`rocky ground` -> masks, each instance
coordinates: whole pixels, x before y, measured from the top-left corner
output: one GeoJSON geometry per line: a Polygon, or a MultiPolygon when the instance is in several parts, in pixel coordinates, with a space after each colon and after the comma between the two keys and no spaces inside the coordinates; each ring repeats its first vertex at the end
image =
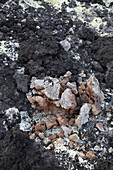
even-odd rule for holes
{"type": "MultiPolygon", "coordinates": [[[[106,1],[92,0],[77,1],[73,0],[68,1],[66,0],[62,1],[46,0],[41,1],[17,0],[1,0],[0,3],[0,109],[0,169],[7,170],[19,169],[20,170],[29,170],[70,169],[101,169],[112,170],[113,164],[113,90],[113,7],[113,0],[106,1]],[[84,123],[80,129],[75,125],[75,117],[79,115],[80,109],[84,103],[89,103],[86,98],[82,100],[78,94],[76,94],[78,99],[77,102],[78,110],[70,114],[67,110],[65,119],[67,120],[68,124],[64,123],[62,130],[65,133],[64,127],[71,126],[68,130],[68,135],[62,134],[58,135],[59,131],[55,132],[55,129],[61,128],[58,117],[55,121],[52,126],[58,126],[53,128],[54,132],[47,126],[47,119],[44,132],[35,132],[40,114],[49,116],[54,113],[47,112],[42,114],[43,110],[36,110],[37,108],[33,107],[27,98],[26,94],[30,91],[32,78],[35,77],[40,80],[48,76],[58,79],[61,76],[65,75],[68,70],[72,73],[69,83],[76,82],[77,88],[78,89],[80,85],[80,81],[86,81],[91,75],[95,75],[99,82],[99,86],[103,92],[105,98],[101,106],[101,109],[97,115],[89,113],[88,122],[84,123]],[[49,138],[49,143],[42,142],[44,137],[49,138]],[[56,141],[63,145],[57,147],[54,143],[56,141]],[[77,141],[75,140],[75,136],[71,136],[76,132],[76,139],[80,139],[77,141]],[[75,129],[69,133],[70,128],[75,129]],[[71,119],[71,124],[68,123],[71,119]]],[[[61,102],[63,109],[67,109],[61,102]]],[[[59,113],[56,111],[55,116],[59,113]]]]}

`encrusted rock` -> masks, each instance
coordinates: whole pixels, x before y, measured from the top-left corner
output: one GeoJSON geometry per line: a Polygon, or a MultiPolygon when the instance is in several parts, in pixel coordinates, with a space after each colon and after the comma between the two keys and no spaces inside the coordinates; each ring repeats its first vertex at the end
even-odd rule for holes
{"type": "Polygon", "coordinates": [[[68,82],[67,85],[67,87],[71,89],[71,90],[75,95],[79,93],[78,92],[77,87],[75,82],[72,83],[68,82]]]}
{"type": "Polygon", "coordinates": [[[37,90],[45,88],[44,87],[44,83],[43,82],[45,81],[38,79],[35,78],[37,77],[32,77],[30,88],[32,89],[33,88],[37,89],[37,90]]]}
{"type": "Polygon", "coordinates": [[[45,94],[49,99],[54,100],[58,100],[59,98],[61,87],[61,86],[58,79],[50,77],[48,77],[44,79],[44,89],[45,87],[44,92],[45,94]]]}
{"type": "Polygon", "coordinates": [[[76,120],[75,119],[75,123],[80,129],[81,127],[81,126],[87,122],[88,122],[90,110],[91,108],[90,104],[85,103],[81,108],[80,110],[80,114],[76,120]]]}
{"type": "Polygon", "coordinates": [[[56,118],[56,116],[52,115],[48,115],[45,121],[47,128],[48,129],[49,129],[55,125],[57,125],[56,118]]]}
{"type": "Polygon", "coordinates": [[[71,127],[68,127],[64,125],[62,125],[61,128],[62,128],[64,132],[64,136],[67,137],[69,136],[67,135],[70,135],[72,131],[71,127]]]}
{"type": "Polygon", "coordinates": [[[69,139],[73,141],[73,142],[77,142],[79,140],[79,136],[77,134],[73,134],[69,136],[69,139]]]}
{"type": "Polygon", "coordinates": [[[56,141],[57,144],[63,144],[64,143],[64,139],[60,138],[59,137],[56,141]]]}
{"type": "Polygon", "coordinates": [[[66,124],[67,120],[68,120],[66,115],[64,114],[66,113],[58,113],[57,115],[56,113],[57,121],[58,121],[60,125],[62,125],[66,124]]]}
{"type": "Polygon", "coordinates": [[[96,157],[93,151],[89,151],[86,153],[86,157],[92,160],[96,158],[96,157]]]}
{"type": "Polygon", "coordinates": [[[60,103],[62,108],[67,109],[65,110],[71,109],[75,109],[75,108],[77,105],[75,96],[68,87],[62,94],[61,97],[60,103]]]}

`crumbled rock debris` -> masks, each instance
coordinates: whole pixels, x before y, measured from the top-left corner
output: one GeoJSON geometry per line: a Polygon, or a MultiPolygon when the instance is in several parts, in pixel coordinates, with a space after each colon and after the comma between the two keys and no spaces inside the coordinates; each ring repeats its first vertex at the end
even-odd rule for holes
{"type": "Polygon", "coordinates": [[[104,0],[100,1],[94,0],[77,0],[79,1],[56,0],[58,1],[50,0],[37,1],[33,0],[0,0],[0,41],[2,45],[0,48],[0,132],[0,169],[28,169],[96,169],[106,169],[113,170],[113,153],[112,149],[113,143],[113,119],[112,115],[113,111],[113,66],[113,59],[112,55],[113,49],[113,16],[113,0],[104,0]],[[29,99],[33,97],[32,101],[33,105],[31,106],[25,95],[30,85],[30,79],[35,76],[39,80],[44,80],[44,77],[58,78],[61,86],[59,93],[59,99],[52,100],[45,95],[44,88],[38,90],[34,88],[29,92],[29,99]],[[23,109],[26,118],[21,118],[21,130],[14,127],[20,122],[16,121],[5,131],[3,124],[7,127],[6,119],[4,111],[13,107],[18,108],[20,114],[23,109]],[[75,110],[71,109],[67,110],[61,107],[60,103],[61,95],[68,87],[75,96],[77,105],[75,110]],[[75,124],[76,119],[80,117],[80,110],[85,103],[91,105],[88,121],[79,128],[75,124]],[[99,81],[105,96],[103,103],[101,104],[103,96],[100,90],[96,94],[90,89],[93,78],[93,72],[99,81]],[[47,129],[45,121],[48,115],[52,115],[56,116],[56,123],[49,129],[47,129]],[[61,126],[65,126],[71,130],[71,134],[66,137],[61,126]],[[77,142],[70,141],[68,137],[75,134],[80,138],[77,142]],[[69,50],[65,50],[60,42],[65,40],[71,44],[68,44],[69,50]],[[18,80],[18,76],[14,78],[15,72],[24,76],[18,80]],[[68,82],[76,85],[76,88],[71,86],[67,86],[68,82]],[[65,72],[68,70],[72,71],[72,76],[65,72]],[[29,80],[23,82],[25,77],[29,75],[29,80]],[[81,81],[81,94],[79,87],[81,81]],[[92,80],[88,79],[92,74],[92,80]],[[100,98],[95,96],[99,94],[100,98]],[[31,140],[28,138],[28,132],[31,140]],[[45,109],[41,109],[44,105],[45,109]],[[44,150],[41,145],[44,145],[44,150]],[[91,154],[86,154],[90,151],[91,154]],[[19,81],[21,85],[19,87],[19,81]],[[23,130],[27,132],[21,132],[23,130]]]}
{"type": "MultiPolygon", "coordinates": [[[[71,162],[67,159],[70,158],[73,160],[78,158],[80,164],[86,168],[94,169],[95,164],[96,167],[96,159],[98,156],[97,152],[100,152],[99,157],[106,156],[107,152],[106,151],[105,144],[107,147],[107,138],[103,136],[102,140],[98,139],[93,148],[90,142],[91,139],[88,140],[86,136],[87,133],[90,133],[92,127],[95,131],[94,138],[100,134],[101,138],[101,133],[105,133],[109,131],[106,125],[107,123],[107,118],[101,117],[100,110],[101,112],[101,105],[104,101],[104,95],[100,88],[98,80],[93,76],[83,82],[79,82],[79,84],[75,83],[70,83],[68,78],[63,84],[63,75],[61,79],[56,79],[52,85],[52,81],[49,82],[47,77],[43,80],[35,79],[37,78],[32,78],[31,85],[30,84],[31,91],[31,95],[27,95],[29,101],[34,105],[37,110],[31,121],[35,120],[35,124],[31,123],[33,124],[32,129],[30,132],[30,139],[34,139],[40,143],[43,143],[46,149],[54,148],[56,156],[64,165],[69,167],[71,162]],[[68,104],[71,102],[75,105],[72,107],[66,107],[64,108],[60,101],[62,98],[62,94],[68,89],[70,93],[64,97],[63,102],[69,98],[68,104]],[[56,87],[55,83],[59,83],[58,89],[59,93],[59,98],[56,98],[57,105],[54,99],[50,98],[52,96],[52,92],[55,93],[56,91],[56,87]],[[98,103],[99,111],[97,115],[92,112],[94,111],[92,106],[96,105],[98,103]],[[38,96],[46,100],[46,101],[49,104],[45,105],[41,99],[42,105],[36,99],[38,96]],[[84,99],[81,104],[77,102],[76,98],[84,98],[85,95],[87,102],[84,99]],[[45,88],[47,89],[48,87],[53,89],[48,91],[48,96],[45,92],[45,88]],[[70,155],[65,160],[63,155],[70,155]],[[45,81],[44,80],[48,81],[45,87],[45,81]],[[90,123],[93,118],[93,125],[90,123]],[[33,90],[35,90],[35,97],[33,91],[33,90]],[[72,99],[74,95],[74,101],[72,99]],[[59,158],[59,155],[63,156],[59,158]],[[91,162],[94,161],[94,165],[91,162]],[[73,88],[74,84],[76,86],[73,88]],[[76,104],[74,103],[76,100],[76,104]],[[51,88],[50,86],[51,82],[51,88]]],[[[66,73],[64,76],[68,77],[69,74],[66,73]]],[[[113,150],[108,148],[110,153],[113,150]]],[[[109,110],[111,108],[105,108],[109,110]]],[[[54,80],[52,77],[51,80],[54,80]]]]}

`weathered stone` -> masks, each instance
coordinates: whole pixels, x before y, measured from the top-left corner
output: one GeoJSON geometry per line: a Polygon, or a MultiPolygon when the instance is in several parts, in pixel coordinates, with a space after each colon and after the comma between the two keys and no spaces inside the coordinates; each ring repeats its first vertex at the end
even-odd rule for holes
{"type": "Polygon", "coordinates": [[[88,122],[90,110],[91,108],[90,104],[85,103],[81,108],[80,110],[80,114],[76,120],[75,121],[75,125],[77,125],[80,129],[81,127],[81,126],[87,122],[88,122]]]}
{"type": "Polygon", "coordinates": [[[102,103],[104,99],[104,95],[102,91],[100,89],[99,83],[96,77],[94,76],[90,76],[89,80],[88,78],[88,83],[91,87],[92,84],[92,89],[94,93],[95,94],[100,97],[101,101],[101,103],[102,103]]]}
{"type": "Polygon", "coordinates": [[[70,124],[71,126],[75,124],[75,118],[71,118],[69,122],[69,126],[70,124]]]}
{"type": "Polygon", "coordinates": [[[36,124],[35,129],[37,131],[39,131],[44,132],[46,129],[45,122],[40,122],[36,124]]]}
{"type": "Polygon", "coordinates": [[[56,141],[57,144],[64,144],[64,139],[60,138],[59,137],[56,141]]]}
{"type": "Polygon", "coordinates": [[[48,77],[44,79],[44,88],[45,88],[44,92],[47,97],[52,100],[58,100],[59,98],[61,87],[61,86],[58,79],[50,77],[48,77]]]}
{"type": "Polygon", "coordinates": [[[72,131],[71,127],[68,127],[64,125],[61,126],[61,127],[64,132],[64,136],[67,137],[69,136],[67,135],[70,135],[72,131]]]}
{"type": "Polygon", "coordinates": [[[67,109],[65,110],[71,109],[75,109],[75,108],[77,105],[75,96],[68,87],[62,94],[61,97],[60,103],[62,108],[67,109]]]}
{"type": "Polygon", "coordinates": [[[57,121],[58,121],[60,125],[66,124],[67,120],[68,120],[66,115],[64,114],[66,113],[58,113],[57,115],[56,113],[57,121]]]}
{"type": "Polygon", "coordinates": [[[46,146],[50,144],[51,142],[52,141],[48,138],[44,138],[43,141],[43,142],[46,146]]]}
{"type": "Polygon", "coordinates": [[[92,160],[96,158],[96,157],[93,151],[89,151],[86,153],[86,157],[92,160]]]}
{"type": "Polygon", "coordinates": [[[73,134],[69,136],[69,139],[73,141],[74,142],[78,142],[76,141],[80,140],[78,135],[77,134],[73,134]]]}
{"type": "Polygon", "coordinates": [[[44,88],[44,84],[43,81],[45,80],[36,79],[36,77],[32,77],[30,88],[34,88],[38,90],[39,90],[44,88]]]}
{"type": "Polygon", "coordinates": [[[59,81],[62,87],[66,87],[66,85],[69,80],[69,78],[68,77],[60,76],[59,81]]]}
{"type": "Polygon", "coordinates": [[[52,115],[48,115],[45,121],[47,128],[48,129],[49,129],[55,125],[57,125],[56,118],[56,116],[52,115]]]}
{"type": "Polygon", "coordinates": [[[72,83],[68,82],[67,85],[67,87],[71,89],[71,90],[75,95],[78,94],[77,86],[75,82],[72,83]]]}
{"type": "Polygon", "coordinates": [[[62,129],[58,134],[58,137],[61,138],[64,136],[64,133],[62,129]]]}
{"type": "Polygon", "coordinates": [[[36,96],[36,101],[39,105],[40,106],[44,107],[48,105],[48,103],[46,99],[40,96],[36,96]]]}

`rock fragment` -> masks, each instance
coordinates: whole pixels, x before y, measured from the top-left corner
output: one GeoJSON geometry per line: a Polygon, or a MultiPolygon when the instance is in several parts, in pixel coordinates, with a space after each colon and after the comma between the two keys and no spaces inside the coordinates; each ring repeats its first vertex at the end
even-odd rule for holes
{"type": "Polygon", "coordinates": [[[63,47],[66,52],[68,52],[71,47],[71,46],[70,42],[65,39],[66,40],[60,41],[61,46],[63,47]]]}
{"type": "Polygon", "coordinates": [[[71,77],[72,73],[69,71],[68,70],[64,76],[65,78],[69,77],[67,78],[71,77]]]}
{"type": "Polygon", "coordinates": [[[40,139],[44,139],[45,137],[43,133],[39,132],[38,135],[40,139]]]}
{"type": "Polygon", "coordinates": [[[72,131],[71,127],[68,127],[64,125],[61,126],[61,127],[64,132],[64,136],[67,137],[69,136],[67,135],[70,135],[72,131]]]}
{"type": "Polygon", "coordinates": [[[66,124],[67,120],[68,120],[66,115],[64,114],[66,113],[58,113],[57,115],[56,113],[57,120],[60,125],[62,125],[66,124]]]}
{"type": "Polygon", "coordinates": [[[61,97],[60,103],[62,108],[67,109],[65,110],[72,109],[73,111],[73,108],[74,110],[77,105],[75,96],[68,87],[62,94],[61,97]]]}
{"type": "Polygon", "coordinates": [[[71,89],[71,90],[75,95],[78,94],[77,86],[75,82],[72,83],[68,82],[67,85],[67,87],[71,89]]]}
{"type": "Polygon", "coordinates": [[[46,97],[52,100],[59,100],[60,90],[61,90],[61,86],[58,79],[56,78],[48,77],[44,79],[44,90],[46,97]]]}
{"type": "Polygon", "coordinates": [[[48,129],[49,129],[54,126],[57,126],[56,117],[57,116],[52,115],[48,115],[45,121],[47,128],[48,129]]]}
{"type": "Polygon", "coordinates": [[[59,137],[56,141],[57,144],[63,144],[64,143],[64,139],[60,138],[59,137]]]}
{"type": "Polygon", "coordinates": [[[46,146],[50,144],[51,142],[52,141],[48,138],[44,138],[43,141],[43,142],[46,146]]]}
{"type": "Polygon", "coordinates": [[[75,119],[75,123],[80,129],[81,127],[81,126],[87,122],[88,122],[90,110],[91,108],[90,104],[85,103],[81,108],[80,110],[80,114],[76,120],[75,119]]]}
{"type": "Polygon", "coordinates": [[[36,77],[32,77],[30,88],[33,89],[34,88],[38,90],[45,88],[44,87],[44,82],[43,84],[44,80],[36,79],[36,77]]]}
{"type": "Polygon", "coordinates": [[[35,131],[39,131],[44,132],[46,129],[45,122],[41,122],[37,123],[35,127],[35,131]]]}
{"type": "Polygon", "coordinates": [[[77,134],[73,134],[69,136],[69,139],[74,142],[76,142],[80,140],[79,136],[77,134]]]}
{"type": "Polygon", "coordinates": [[[53,134],[49,136],[49,139],[52,140],[56,138],[58,136],[55,134],[53,134]]]}
{"type": "Polygon", "coordinates": [[[71,118],[69,122],[69,126],[70,124],[71,126],[75,124],[75,118],[71,118]]]}
{"type": "Polygon", "coordinates": [[[96,157],[93,151],[89,151],[86,153],[86,157],[92,160],[94,160],[96,157]]]}
{"type": "Polygon", "coordinates": [[[48,103],[46,99],[40,96],[36,96],[36,101],[39,105],[40,106],[44,107],[48,105],[48,103]]]}

